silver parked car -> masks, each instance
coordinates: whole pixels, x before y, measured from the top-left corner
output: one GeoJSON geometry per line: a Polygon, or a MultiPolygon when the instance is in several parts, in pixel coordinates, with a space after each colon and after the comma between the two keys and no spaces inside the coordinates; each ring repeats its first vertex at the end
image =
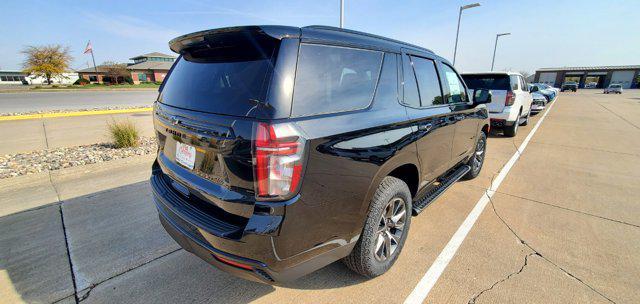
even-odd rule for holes
{"type": "Polygon", "coordinates": [[[614,93],[621,94],[622,94],[623,90],[622,85],[620,84],[611,84],[606,88],[604,90],[604,94],[614,93]]]}

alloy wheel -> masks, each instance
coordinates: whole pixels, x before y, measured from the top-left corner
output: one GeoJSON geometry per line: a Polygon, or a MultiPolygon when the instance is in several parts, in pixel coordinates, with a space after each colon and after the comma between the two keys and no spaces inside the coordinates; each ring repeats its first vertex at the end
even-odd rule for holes
{"type": "Polygon", "coordinates": [[[396,197],[389,201],[384,209],[380,219],[376,236],[374,255],[377,261],[383,262],[391,258],[396,251],[404,232],[404,226],[406,222],[407,216],[406,204],[404,200],[396,197]]]}
{"type": "Polygon", "coordinates": [[[482,136],[478,141],[477,143],[475,152],[473,156],[474,158],[472,162],[472,167],[471,169],[475,172],[480,169],[483,163],[485,152],[486,143],[486,139],[482,136]]]}

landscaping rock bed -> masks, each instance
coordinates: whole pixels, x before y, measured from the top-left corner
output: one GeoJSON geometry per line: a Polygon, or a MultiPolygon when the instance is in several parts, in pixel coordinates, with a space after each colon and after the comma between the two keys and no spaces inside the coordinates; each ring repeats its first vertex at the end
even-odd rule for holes
{"type": "Polygon", "coordinates": [[[116,149],[112,144],[105,143],[65,148],[58,148],[6,155],[0,156],[0,179],[42,172],[49,170],[55,170],[89,164],[100,163],[133,156],[151,154],[157,151],[156,139],[142,137],[138,147],[116,149]]]}

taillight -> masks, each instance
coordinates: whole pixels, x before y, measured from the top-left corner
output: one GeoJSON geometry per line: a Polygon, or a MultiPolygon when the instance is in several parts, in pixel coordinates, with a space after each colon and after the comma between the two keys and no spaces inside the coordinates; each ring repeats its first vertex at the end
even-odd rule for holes
{"type": "Polygon", "coordinates": [[[507,91],[505,103],[505,106],[510,106],[514,104],[515,100],[515,94],[511,91],[507,91]]]}
{"type": "Polygon", "coordinates": [[[255,139],[255,161],[254,165],[255,171],[255,190],[257,198],[274,199],[287,199],[296,193],[301,180],[305,140],[297,129],[293,125],[288,123],[271,125],[264,123],[257,123],[255,139]]]}

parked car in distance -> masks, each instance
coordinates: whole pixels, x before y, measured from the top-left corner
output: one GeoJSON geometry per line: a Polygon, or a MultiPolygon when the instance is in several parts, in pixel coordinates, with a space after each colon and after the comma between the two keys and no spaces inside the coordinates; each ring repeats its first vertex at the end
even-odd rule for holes
{"type": "Polygon", "coordinates": [[[535,83],[529,85],[529,91],[532,92],[537,92],[537,93],[542,95],[546,98],[547,102],[550,102],[554,100],[557,94],[555,90],[551,90],[548,85],[543,84],[535,83]]]}
{"type": "Polygon", "coordinates": [[[538,113],[544,110],[548,102],[547,98],[543,95],[538,92],[533,92],[531,93],[532,97],[532,106],[531,108],[532,114],[538,113]]]}
{"type": "Polygon", "coordinates": [[[567,83],[563,83],[561,87],[561,92],[567,91],[571,91],[576,92],[578,88],[578,84],[575,82],[565,82],[567,83]]]}
{"type": "Polygon", "coordinates": [[[595,82],[590,82],[586,84],[585,83],[585,88],[595,88],[597,87],[597,83],[595,82]]]}
{"type": "Polygon", "coordinates": [[[611,84],[606,88],[604,89],[604,93],[607,94],[611,93],[622,94],[623,90],[623,88],[621,84],[611,84]]]}
{"type": "Polygon", "coordinates": [[[172,51],[180,54],[160,88],[160,93],[154,105],[154,125],[158,140],[158,154],[152,168],[151,185],[160,220],[166,230],[183,248],[222,270],[246,279],[272,284],[289,281],[341,259],[355,272],[368,277],[380,276],[392,266],[403,248],[411,225],[411,216],[419,213],[460,178],[472,179],[479,174],[484,160],[487,135],[490,127],[486,104],[493,98],[488,90],[478,89],[469,95],[462,79],[450,63],[428,49],[370,34],[331,27],[243,26],[202,31],[174,38],[169,44],[172,51]]]}
{"type": "Polygon", "coordinates": [[[501,128],[505,136],[512,137],[516,135],[519,126],[524,126],[528,124],[530,113],[531,115],[532,97],[523,76],[519,73],[507,72],[483,72],[479,73],[463,73],[462,76],[470,90],[487,89],[491,91],[492,95],[491,102],[487,106],[491,123],[491,127],[501,128]]]}

